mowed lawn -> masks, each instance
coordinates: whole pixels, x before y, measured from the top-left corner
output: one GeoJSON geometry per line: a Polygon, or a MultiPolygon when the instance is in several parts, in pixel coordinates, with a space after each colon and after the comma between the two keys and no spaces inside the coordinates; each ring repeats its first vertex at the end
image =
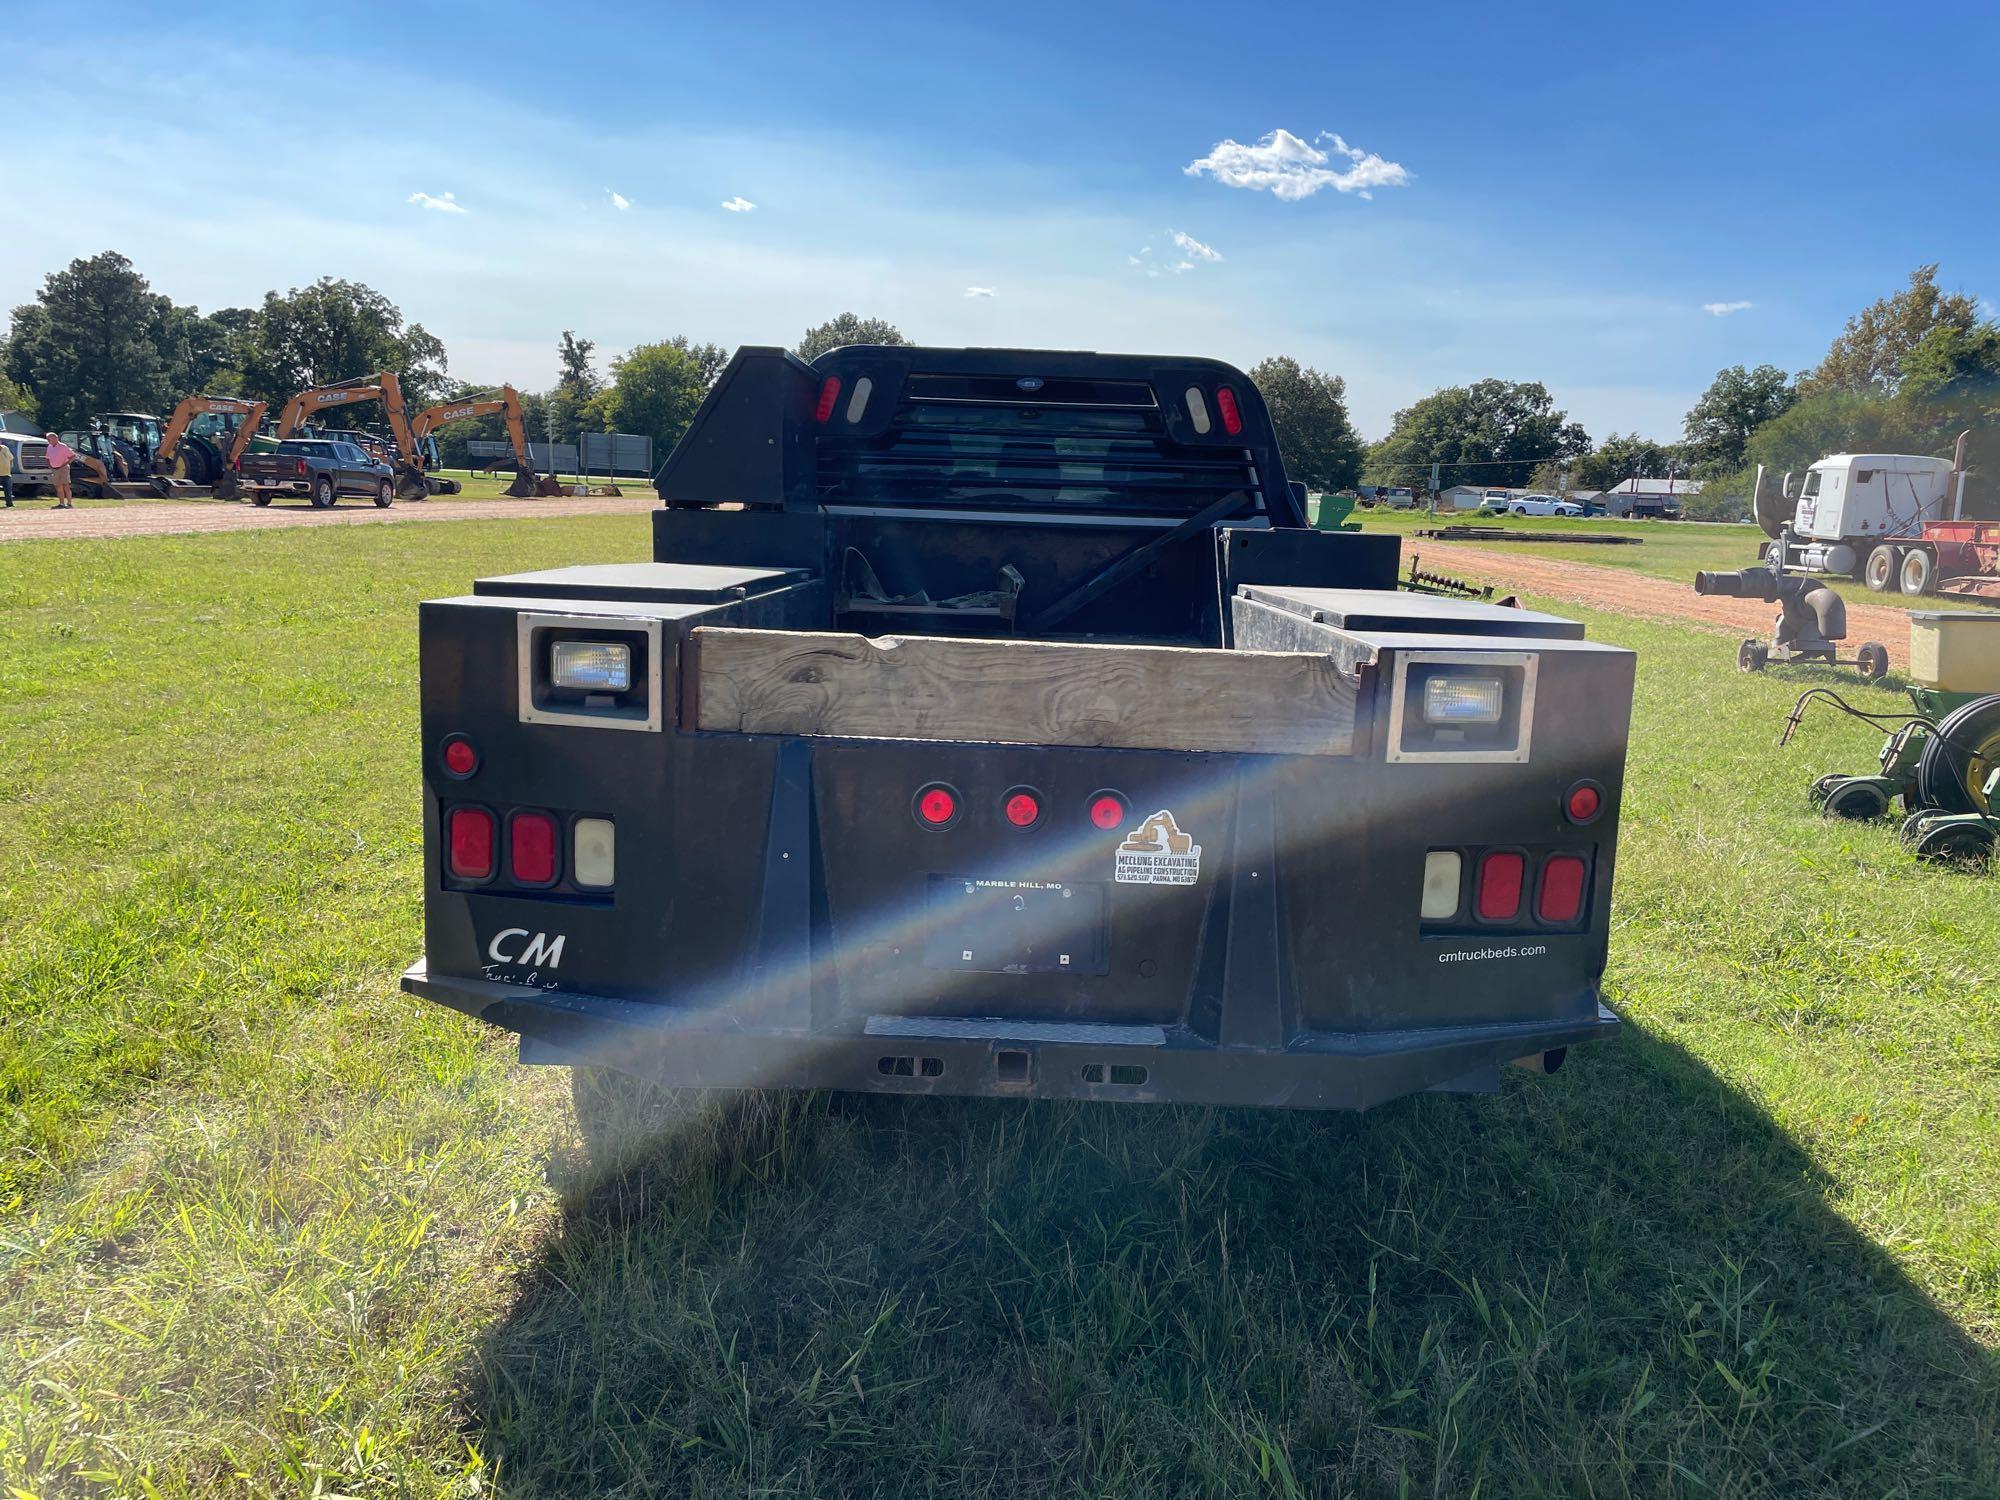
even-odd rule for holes
{"type": "MultiPolygon", "coordinates": [[[[1874,737],[1850,722],[1813,718],[1789,751],[1774,742],[1793,693],[1835,674],[1739,676],[1729,641],[1606,616],[1591,631],[1642,653],[1610,987],[1627,1034],[1490,1097],[1419,1096],[1357,1118],[1195,1108],[807,1098],[698,1118],[650,1165],[603,1180],[578,1146],[564,1075],[519,1069],[503,1039],[399,995],[394,979],[420,946],[415,604],[485,573],[645,555],[645,519],[613,517],[12,546],[0,558],[0,1495],[1967,1496],[2000,1495],[2000,883],[1915,867],[1892,829],[1823,823],[1804,804],[1812,776],[1872,763],[1874,737]]],[[[1857,703],[1889,708],[1895,696],[1838,678],[1857,703]]]]}

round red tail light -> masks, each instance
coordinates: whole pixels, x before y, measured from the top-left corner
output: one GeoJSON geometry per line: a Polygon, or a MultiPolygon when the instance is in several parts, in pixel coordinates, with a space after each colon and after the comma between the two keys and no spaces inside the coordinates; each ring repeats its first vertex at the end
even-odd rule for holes
{"type": "Polygon", "coordinates": [[[1603,796],[1601,790],[1594,782],[1578,782],[1568,793],[1565,800],[1565,814],[1572,823],[1582,825],[1594,821],[1603,808],[1603,796]]]}
{"type": "Polygon", "coordinates": [[[461,736],[453,736],[445,741],[442,750],[443,763],[448,772],[458,778],[470,777],[478,768],[479,758],[476,749],[469,740],[461,736]]]}
{"type": "Polygon", "coordinates": [[[957,820],[960,807],[959,799],[955,790],[945,784],[933,783],[919,790],[914,800],[913,807],[918,820],[926,826],[941,829],[949,826],[957,820]]]}
{"type": "Polygon", "coordinates": [[[1015,827],[1024,829],[1032,827],[1040,821],[1042,814],[1042,805],[1039,795],[1029,788],[1021,787],[1009,791],[1002,800],[1003,813],[1008,823],[1015,827]]]}
{"type": "Polygon", "coordinates": [[[1088,810],[1090,820],[1095,827],[1108,831],[1121,827],[1126,820],[1128,804],[1121,794],[1111,791],[1101,791],[1094,794],[1090,800],[1088,810]]]}

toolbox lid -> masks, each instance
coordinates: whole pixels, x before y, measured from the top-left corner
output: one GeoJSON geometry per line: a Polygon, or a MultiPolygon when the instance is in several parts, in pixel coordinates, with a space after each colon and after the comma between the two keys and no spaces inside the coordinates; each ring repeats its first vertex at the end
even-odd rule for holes
{"type": "Polygon", "coordinates": [[[774,568],[652,562],[624,564],[578,565],[477,580],[474,585],[474,594],[551,599],[627,600],[650,602],[722,603],[773,590],[810,576],[804,568],[774,568]]]}
{"type": "Polygon", "coordinates": [[[1245,584],[1237,591],[1246,598],[1351,632],[1397,632],[1442,635],[1512,636],[1581,640],[1586,632],[1580,622],[1536,611],[1404,591],[1326,588],[1245,584]]]}

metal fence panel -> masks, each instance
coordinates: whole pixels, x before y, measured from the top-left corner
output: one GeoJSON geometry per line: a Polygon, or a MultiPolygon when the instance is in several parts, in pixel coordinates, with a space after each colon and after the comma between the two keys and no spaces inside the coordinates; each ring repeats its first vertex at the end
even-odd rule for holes
{"type": "Polygon", "coordinates": [[[647,435],[620,433],[585,433],[580,435],[581,456],[584,473],[649,477],[652,473],[653,439],[647,435]]]}
{"type": "MultiPolygon", "coordinates": [[[[551,444],[530,441],[529,446],[531,463],[540,473],[574,473],[578,471],[578,450],[575,444],[554,444],[551,462],[551,444]]],[[[469,439],[466,446],[469,456],[477,462],[512,457],[512,444],[503,440],[469,439]]]]}

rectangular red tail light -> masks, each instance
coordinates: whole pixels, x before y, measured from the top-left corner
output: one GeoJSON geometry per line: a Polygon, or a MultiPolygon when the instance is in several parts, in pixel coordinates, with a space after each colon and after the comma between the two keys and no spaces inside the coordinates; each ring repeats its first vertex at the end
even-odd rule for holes
{"type": "Polygon", "coordinates": [[[1564,924],[1575,922],[1581,914],[1584,900],[1587,869],[1585,861],[1577,855],[1554,855],[1543,866],[1537,899],[1536,916],[1544,923],[1564,924]]]}
{"type": "Polygon", "coordinates": [[[447,817],[448,864],[451,875],[463,880],[487,880],[494,875],[496,835],[495,819],[491,812],[478,807],[461,807],[452,810],[447,817]]]}
{"type": "Polygon", "coordinates": [[[1501,922],[1514,920],[1520,910],[1526,860],[1522,854],[1509,851],[1496,851],[1487,854],[1479,863],[1474,902],[1476,914],[1482,921],[1501,922]]]}
{"type": "Polygon", "coordinates": [[[554,817],[542,812],[517,812],[509,823],[510,871],[513,879],[523,885],[545,885],[554,883],[556,875],[558,840],[558,830],[554,817]]]}

